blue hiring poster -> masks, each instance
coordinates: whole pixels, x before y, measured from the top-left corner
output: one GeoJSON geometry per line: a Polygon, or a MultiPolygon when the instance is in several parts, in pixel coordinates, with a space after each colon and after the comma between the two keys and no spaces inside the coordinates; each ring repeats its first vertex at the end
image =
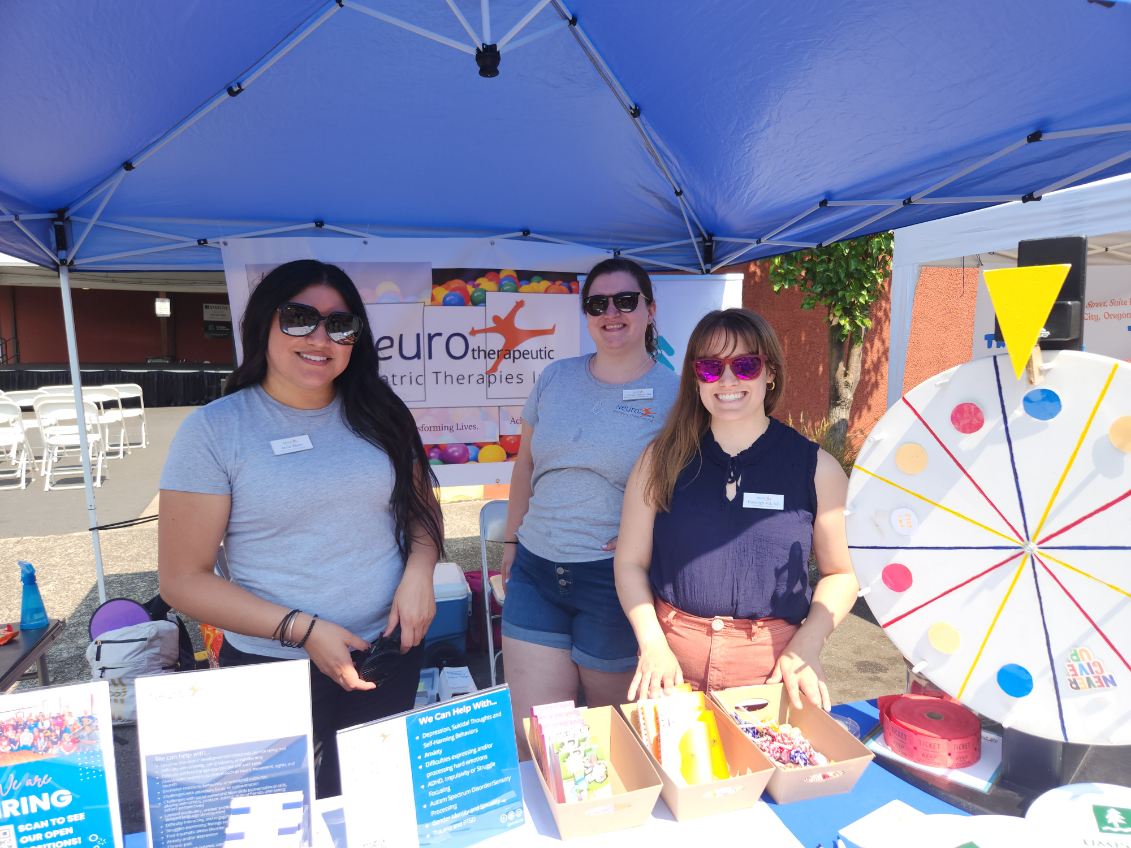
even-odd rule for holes
{"type": "Polygon", "coordinates": [[[108,683],[100,682],[31,690],[5,695],[0,703],[0,848],[119,848],[123,844],[119,815],[108,683]]]}
{"type": "Polygon", "coordinates": [[[384,846],[468,846],[524,824],[524,810],[509,692],[504,685],[387,719],[338,732],[338,741],[347,835],[350,848],[380,848],[384,846]]]}

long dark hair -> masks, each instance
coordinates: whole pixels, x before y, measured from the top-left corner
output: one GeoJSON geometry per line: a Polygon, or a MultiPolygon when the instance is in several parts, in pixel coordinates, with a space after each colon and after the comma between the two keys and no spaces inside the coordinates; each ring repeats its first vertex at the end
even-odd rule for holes
{"type": "Polygon", "coordinates": [[[415,542],[410,529],[420,529],[443,555],[443,525],[433,488],[438,485],[427,458],[413,416],[404,403],[379,376],[375,342],[362,300],[351,278],[337,266],[314,260],[296,260],[279,266],[267,273],[251,293],[241,324],[243,360],[225,382],[224,395],[261,383],[266,376],[268,339],[280,305],[292,300],[298,293],[313,285],[325,285],[340,293],[349,311],[362,319],[362,331],[344,371],[334,381],[341,399],[346,423],[355,433],[385,452],[394,468],[394,485],[390,503],[394,515],[400,552],[406,560],[415,542]]]}
{"type": "Polygon", "coordinates": [[[761,316],[747,309],[732,308],[710,312],[703,317],[692,331],[687,345],[676,402],[669,412],[662,430],[651,444],[651,473],[645,487],[646,500],[662,512],[669,509],[678,476],[699,451],[699,442],[710,425],[711,418],[701,400],[693,364],[697,358],[726,355],[728,350],[742,350],[763,355],[766,359],[766,366],[773,375],[772,386],[767,386],[764,402],[765,413],[770,416],[781,397],[786,383],[786,371],[781,344],[771,325],[761,316]],[[718,347],[718,339],[722,339],[722,347],[718,347]]]}
{"type": "MultiPolygon", "coordinates": [[[[648,274],[641,265],[632,260],[621,257],[613,257],[600,262],[589,271],[581,290],[581,303],[587,297],[593,282],[602,275],[623,271],[631,275],[637,284],[648,305],[654,302],[652,282],[648,274]]],[[[654,320],[647,326],[645,337],[645,346],[648,354],[655,357],[658,347],[658,331],[654,320]]]]}

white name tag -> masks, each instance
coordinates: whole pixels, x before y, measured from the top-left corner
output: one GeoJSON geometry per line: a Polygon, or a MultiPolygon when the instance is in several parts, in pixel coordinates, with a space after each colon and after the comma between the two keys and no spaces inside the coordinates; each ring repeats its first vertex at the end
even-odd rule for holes
{"type": "Polygon", "coordinates": [[[784,496],[780,494],[752,493],[744,493],[743,508],[750,508],[776,510],[784,510],[784,496]]]}
{"type": "Polygon", "coordinates": [[[653,389],[649,387],[650,388],[628,389],[622,390],[622,400],[636,400],[653,399],[653,389]]]}
{"type": "Polygon", "coordinates": [[[304,434],[297,436],[270,441],[270,444],[274,455],[278,456],[307,450],[311,450],[313,446],[309,435],[304,434]]]}

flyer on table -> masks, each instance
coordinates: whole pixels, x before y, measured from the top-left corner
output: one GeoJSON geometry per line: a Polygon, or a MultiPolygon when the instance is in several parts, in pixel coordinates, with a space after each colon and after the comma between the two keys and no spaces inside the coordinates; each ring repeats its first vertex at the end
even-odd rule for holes
{"type": "Polygon", "coordinates": [[[147,831],[150,848],[210,848],[229,845],[309,846],[312,842],[313,760],[308,661],[303,660],[139,678],[137,682],[138,736],[147,831]]]}
{"type": "Polygon", "coordinates": [[[3,695],[0,701],[0,848],[79,848],[119,848],[124,844],[120,824],[108,684],[104,681],[38,689],[3,695]]]}
{"type": "Polygon", "coordinates": [[[509,692],[504,685],[405,714],[338,732],[347,836],[350,848],[373,848],[442,845],[454,848],[471,845],[524,824],[524,810],[509,692]]]}

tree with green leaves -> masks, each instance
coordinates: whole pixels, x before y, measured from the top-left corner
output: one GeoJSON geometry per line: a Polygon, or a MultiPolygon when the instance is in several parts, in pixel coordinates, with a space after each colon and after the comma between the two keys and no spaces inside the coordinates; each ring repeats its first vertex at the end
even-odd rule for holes
{"type": "Polygon", "coordinates": [[[847,440],[848,425],[854,394],[861,375],[863,340],[871,324],[871,308],[889,274],[893,240],[892,232],[884,232],[851,240],[773,257],[770,263],[770,280],[775,293],[790,288],[800,289],[803,295],[802,308],[826,307],[829,324],[829,444],[843,451],[847,440]]]}

